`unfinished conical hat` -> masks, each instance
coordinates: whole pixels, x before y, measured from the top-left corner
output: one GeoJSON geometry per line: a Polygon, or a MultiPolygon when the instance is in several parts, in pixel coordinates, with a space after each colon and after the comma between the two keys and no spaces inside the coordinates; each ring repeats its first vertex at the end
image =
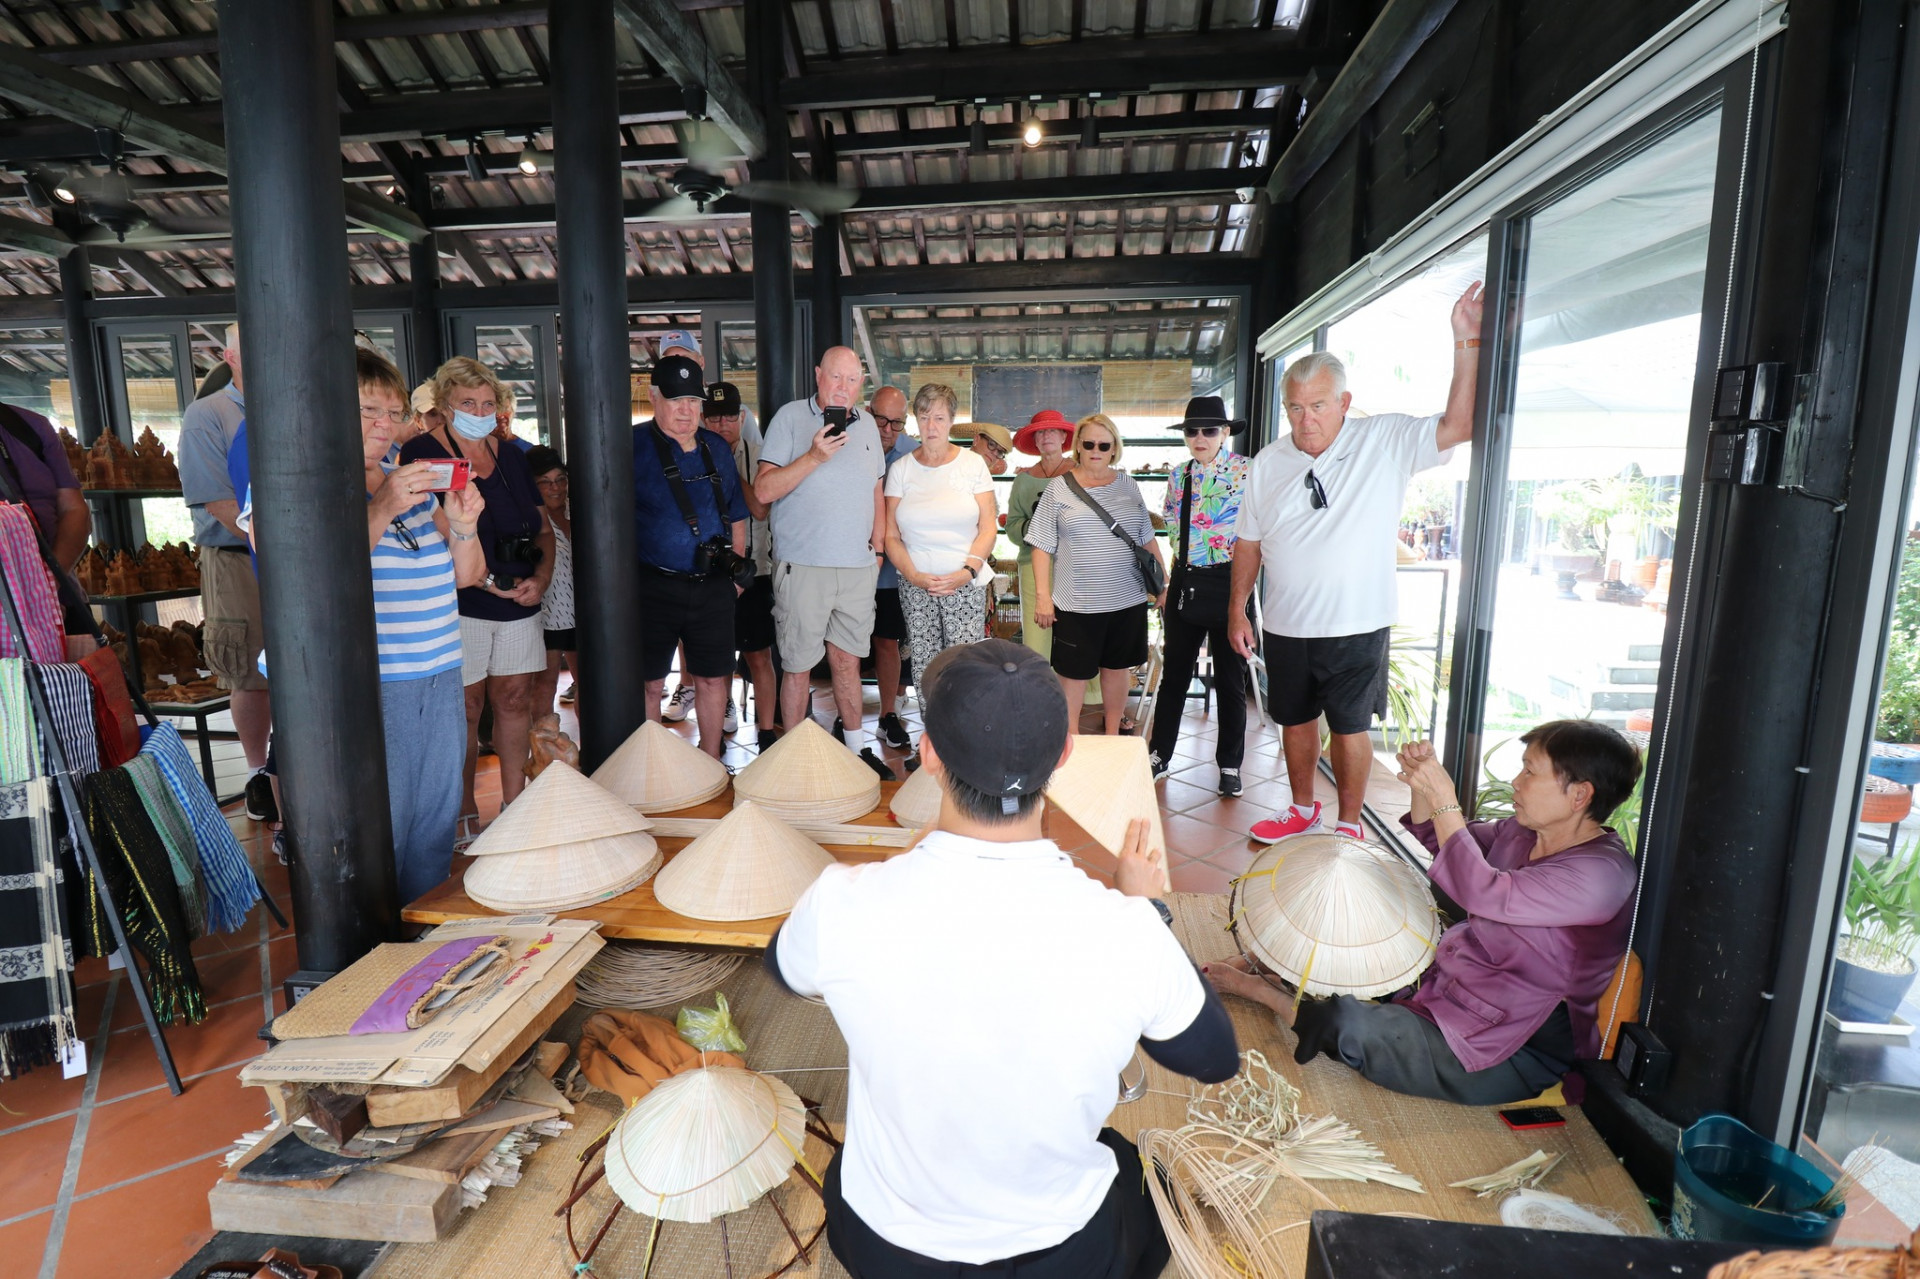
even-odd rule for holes
{"type": "Polygon", "coordinates": [[[479,859],[468,868],[463,881],[464,892],[474,901],[502,913],[542,912],[572,909],[613,898],[641,884],[660,867],[662,857],[653,837],[643,832],[632,832],[538,849],[496,854],[479,859]]]}
{"type": "Polygon", "coordinates": [[[469,856],[481,857],[553,847],[647,830],[652,824],[627,804],[565,763],[556,760],[547,766],[466,850],[469,856]]]}
{"type": "Polygon", "coordinates": [[[643,1216],[698,1224],[744,1209],[785,1180],[805,1139],[803,1103],[787,1085],[771,1076],[729,1066],[709,1066],[674,1075],[657,1084],[622,1115],[606,1147],[604,1165],[607,1182],[628,1207],[643,1216]]]}
{"type": "Polygon", "coordinates": [[[1148,844],[1166,853],[1166,839],[1144,738],[1132,736],[1074,735],[1068,759],[1053,773],[1045,792],[1046,797],[1108,852],[1119,855],[1131,821],[1139,817],[1148,820],[1148,844]]]}
{"type": "Polygon", "coordinates": [[[592,780],[643,813],[669,812],[691,807],[714,797],[725,789],[730,777],[723,763],[658,722],[649,720],[626,739],[592,774],[592,780]]]}
{"type": "Polygon", "coordinates": [[[821,825],[847,821],[872,811],[879,802],[879,777],[866,763],[808,717],[734,777],[735,805],[748,800],[781,817],[802,818],[821,825]]]}
{"type": "Polygon", "coordinates": [[[666,908],[687,917],[713,921],[736,921],[767,918],[787,913],[823,869],[835,861],[828,852],[776,816],[750,802],[738,804],[729,815],[678,853],[660,872],[653,887],[656,898],[666,908]]]}
{"type": "Polygon", "coordinates": [[[895,794],[889,804],[889,811],[897,823],[909,829],[925,829],[932,826],[939,814],[943,796],[943,788],[927,769],[923,768],[912,773],[895,794]]]}
{"type": "Polygon", "coordinates": [[[1260,962],[1311,995],[1345,994],[1364,998],[1390,993],[1414,981],[1432,962],[1441,928],[1431,890],[1422,873],[1383,848],[1334,834],[1305,834],[1278,842],[1262,852],[1236,884],[1232,907],[1233,931],[1243,947],[1260,962]]]}

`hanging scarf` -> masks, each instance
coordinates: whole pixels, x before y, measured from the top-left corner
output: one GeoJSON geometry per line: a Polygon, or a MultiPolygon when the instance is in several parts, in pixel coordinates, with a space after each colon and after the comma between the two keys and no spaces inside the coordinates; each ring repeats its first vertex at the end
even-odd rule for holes
{"type": "MultiPolygon", "coordinates": [[[[55,580],[42,557],[37,528],[26,507],[0,502],[0,573],[12,595],[26,631],[26,653],[38,662],[59,662],[65,657],[64,628],[55,580]]],[[[0,656],[13,657],[20,653],[11,625],[0,627],[0,656]]]]}
{"type": "Polygon", "coordinates": [[[168,853],[174,880],[190,935],[196,939],[206,933],[205,885],[201,875],[194,838],[185,814],[179,806],[152,756],[144,754],[137,756],[125,766],[142,806],[168,853]]]}
{"type": "Polygon", "coordinates": [[[261,889],[249,861],[191,759],[176,727],[164,722],[149,732],[140,753],[151,756],[191,830],[206,890],[207,929],[212,932],[230,932],[242,926],[252,905],[261,898],[261,889]]]}
{"type": "Polygon", "coordinates": [[[93,689],[100,767],[110,768],[122,765],[132,758],[140,748],[138,722],[127,687],[124,669],[110,649],[101,648],[88,655],[80,664],[93,689]]]}
{"type": "Polygon", "coordinates": [[[22,660],[18,658],[0,658],[0,784],[19,783],[37,775],[36,720],[32,713],[22,660]]]}
{"type": "MultiPolygon", "coordinates": [[[[92,775],[82,784],[86,817],[104,875],[118,905],[128,940],[148,961],[147,980],[156,1018],[163,1027],[179,1019],[197,1022],[205,1018],[205,998],[190,949],[191,940],[166,848],[143,808],[133,782],[124,768],[111,768],[92,775]]],[[[97,953],[109,953],[115,944],[92,876],[92,895],[86,932],[97,953]]]]}
{"type": "Polygon", "coordinates": [[[23,784],[0,786],[0,1078],[8,1078],[22,1069],[62,1059],[75,1035],[72,983],[73,951],[67,939],[64,889],[56,845],[50,779],[43,778],[23,784]]]}
{"type": "MultiPolygon", "coordinates": [[[[55,732],[68,767],[77,779],[100,769],[99,749],[92,684],[81,665],[69,663],[40,664],[38,671],[55,732]]],[[[48,758],[45,769],[50,774],[55,772],[48,758]]]]}

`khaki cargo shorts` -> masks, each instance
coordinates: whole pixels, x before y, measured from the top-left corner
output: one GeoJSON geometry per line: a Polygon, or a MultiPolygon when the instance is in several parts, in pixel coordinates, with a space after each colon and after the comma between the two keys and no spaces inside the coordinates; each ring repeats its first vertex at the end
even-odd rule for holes
{"type": "Polygon", "coordinates": [[[775,623],[782,667],[789,671],[810,670],[822,660],[826,642],[858,658],[868,655],[875,621],[875,587],[878,563],[859,568],[835,568],[779,563],[773,573],[775,623]]]}
{"type": "Polygon", "coordinates": [[[264,631],[258,585],[250,555],[242,548],[230,550],[201,546],[198,557],[201,574],[201,597],[205,621],[203,647],[208,666],[222,687],[229,690],[265,690],[270,686],[257,665],[264,648],[264,631]]]}

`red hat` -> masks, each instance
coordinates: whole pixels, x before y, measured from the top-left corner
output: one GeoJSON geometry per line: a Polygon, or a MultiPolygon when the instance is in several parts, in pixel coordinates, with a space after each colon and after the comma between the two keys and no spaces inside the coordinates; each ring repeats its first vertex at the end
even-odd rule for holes
{"type": "Polygon", "coordinates": [[[1014,448],[1021,453],[1033,456],[1041,456],[1035,436],[1042,431],[1055,430],[1064,432],[1071,439],[1076,425],[1057,410],[1047,409],[1036,413],[1030,421],[1014,435],[1014,448]]]}

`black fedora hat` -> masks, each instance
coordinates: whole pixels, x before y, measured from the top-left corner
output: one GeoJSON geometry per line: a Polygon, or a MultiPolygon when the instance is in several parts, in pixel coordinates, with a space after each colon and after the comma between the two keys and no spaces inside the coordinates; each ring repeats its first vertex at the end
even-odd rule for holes
{"type": "Polygon", "coordinates": [[[1231,434],[1238,434],[1246,429],[1248,423],[1243,419],[1231,419],[1227,416],[1223,398],[1218,396],[1201,396],[1191,398],[1187,404],[1183,420],[1175,424],[1173,429],[1180,430],[1188,426],[1225,426],[1231,434]]]}

